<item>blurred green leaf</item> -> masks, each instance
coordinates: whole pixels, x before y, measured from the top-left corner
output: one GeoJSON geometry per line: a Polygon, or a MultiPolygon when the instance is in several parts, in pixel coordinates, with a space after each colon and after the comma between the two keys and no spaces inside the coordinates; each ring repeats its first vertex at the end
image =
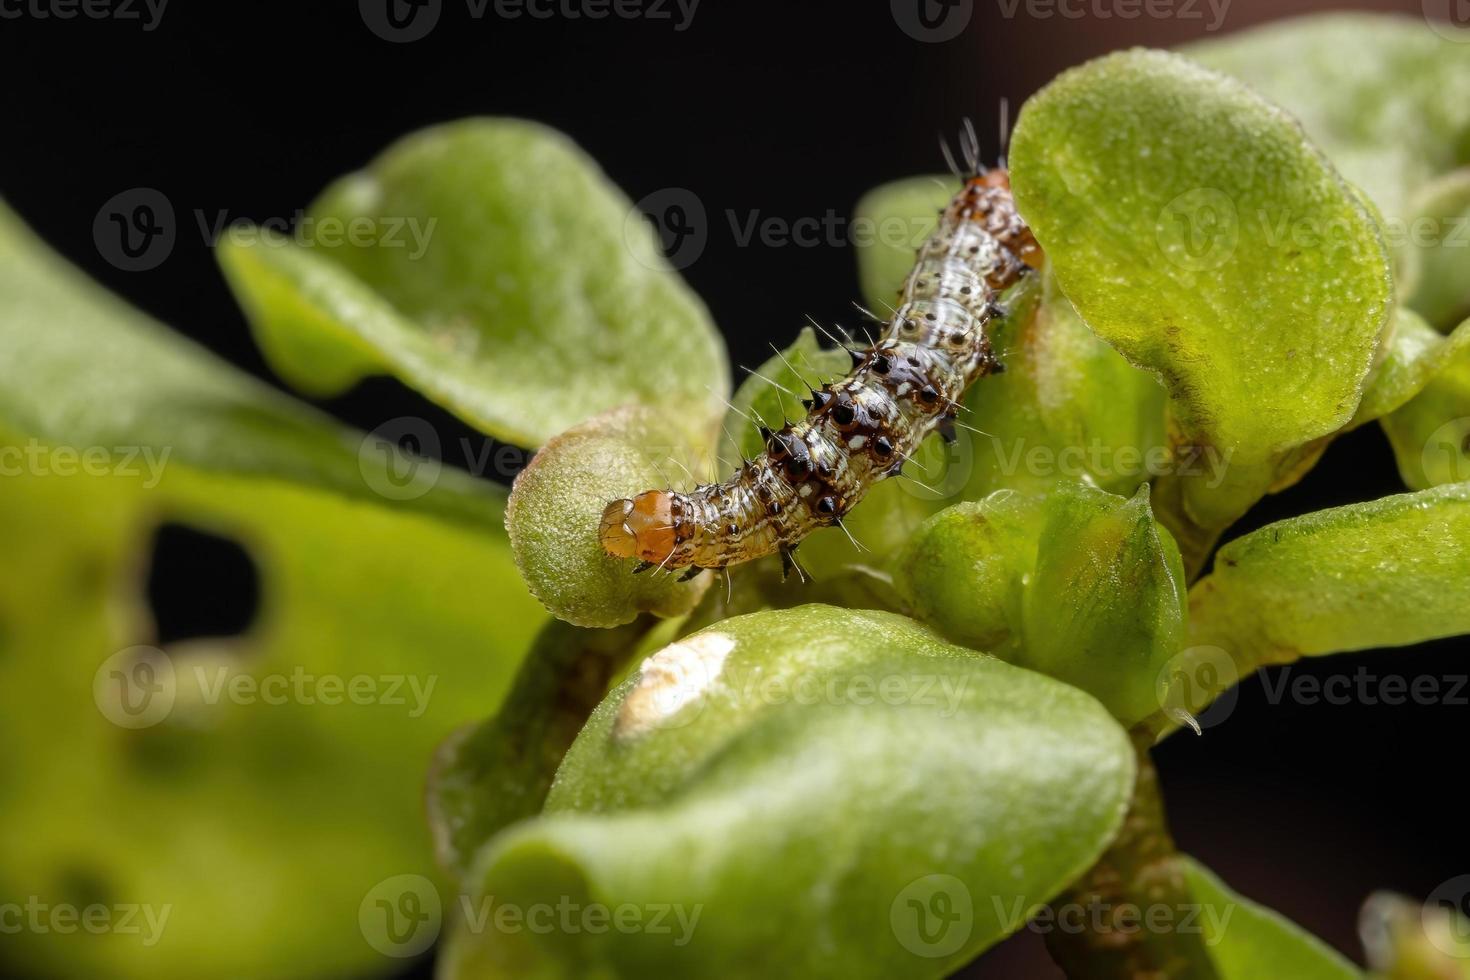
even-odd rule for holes
{"type": "Polygon", "coordinates": [[[245,377],[108,295],[46,249],[7,212],[0,212],[0,535],[0,744],[17,747],[0,770],[0,895],[33,896],[52,907],[135,904],[166,918],[157,932],[27,932],[5,938],[0,967],[32,975],[193,978],[206,968],[227,975],[364,975],[394,966],[358,923],[364,896],[387,876],[432,873],[419,786],[430,751],[451,729],[496,704],[544,615],[518,581],[501,524],[504,493],[445,469],[413,499],[391,500],[379,494],[382,457],[361,438],[245,377]],[[245,634],[156,646],[142,575],[152,534],[166,520],[226,535],[246,547],[261,576],[261,613],[245,634]]]}
{"type": "Polygon", "coordinates": [[[1381,423],[1392,444],[1402,479],[1410,488],[1417,489],[1470,480],[1470,320],[1437,345],[1431,347],[1427,367],[1433,374],[1411,400],[1381,418],[1381,423]]]}
{"type": "Polygon", "coordinates": [[[1447,339],[1429,326],[1422,317],[1400,306],[1395,312],[1395,331],[1371,379],[1358,410],[1348,428],[1353,428],[1381,418],[1401,408],[1425,389],[1435,376],[1455,363],[1470,343],[1470,329],[1455,330],[1447,339]]]}
{"type": "Polygon", "coordinates": [[[1278,22],[1187,46],[1182,52],[1208,67],[1231,74],[1292,113],[1348,180],[1365,189],[1390,220],[1412,217],[1405,209],[1409,197],[1432,178],[1470,160],[1470,101],[1462,97],[1470,87],[1470,31],[1419,16],[1335,13],[1278,22]]]}
{"type": "Polygon", "coordinates": [[[1066,72],[1026,103],[1018,122],[1011,155],[1016,200],[1044,248],[1062,289],[1091,328],[1135,362],[1158,373],[1170,394],[1172,411],[1190,442],[1235,454],[1241,462],[1258,462],[1335,430],[1352,418],[1390,306],[1388,261],[1370,213],[1290,118],[1235,81],[1163,52],[1135,51],[1107,56],[1066,72]]]}
{"type": "Polygon", "coordinates": [[[226,230],[218,257],[274,368],[303,392],[337,394],[368,374],[390,373],[495,437],[526,446],[540,446],[558,432],[616,406],[631,403],[657,408],[683,429],[686,443],[709,443],[729,383],[724,349],[704,307],[669,267],[647,222],[586,155],[559,133],[532,123],[508,119],[470,119],[425,130],[399,141],[362,171],[340,178],[313,203],[294,241],[254,229],[226,230]]]}
{"type": "Polygon", "coordinates": [[[1183,859],[1189,888],[1201,911],[1196,920],[1203,932],[1205,943],[1221,980],[1258,980],[1263,977],[1289,977],[1293,980],[1360,980],[1362,972],[1331,947],[1272,910],[1252,902],[1229,889],[1213,873],[1192,859],[1183,859]]]}
{"type": "Polygon", "coordinates": [[[1408,243],[1418,254],[1419,272],[1416,287],[1408,298],[1408,304],[1439,329],[1446,329],[1470,315],[1470,166],[1451,172],[1418,189],[1410,205],[1411,219],[1404,230],[1408,243]]]}
{"type": "Polygon", "coordinates": [[[551,439],[516,479],[505,516],[516,563],[532,593],[559,619],[583,627],[609,627],[629,623],[643,610],[671,617],[689,612],[713,577],[707,573],[683,584],[667,572],[634,573],[634,561],[609,557],[602,549],[597,529],[607,502],[671,484],[670,472],[683,472],[674,464],[690,458],[681,430],[662,413],[632,405],[604,413],[551,439]]]}
{"type": "Polygon", "coordinates": [[[885,303],[891,305],[915,264],[917,250],[936,227],[938,212],[948,205],[958,190],[958,183],[951,174],[906,178],[881,185],[863,196],[855,207],[855,223],[873,231],[868,240],[859,242],[857,253],[860,283],[863,295],[878,316],[886,311],[885,303]]]}
{"type": "Polygon", "coordinates": [[[1239,676],[1262,664],[1287,662],[1299,657],[1417,643],[1428,639],[1470,632],[1470,607],[1464,590],[1470,579],[1470,484],[1463,483],[1326,510],[1273,524],[1226,544],[1216,555],[1214,571],[1191,589],[1189,631],[1192,648],[1223,650],[1233,661],[1239,676]]]}
{"type": "Polygon", "coordinates": [[[1438,890],[1423,903],[1389,892],[1375,892],[1365,901],[1359,919],[1359,927],[1372,977],[1376,980],[1470,980],[1470,922],[1455,906],[1463,899],[1462,880],[1450,879],[1449,896],[1438,890]]]}
{"type": "Polygon", "coordinates": [[[1119,826],[1134,778],[1131,748],[1123,732],[1094,700],[1066,685],[941,642],[912,621],[886,614],[809,606],[730,619],[662,650],[600,707],[567,756],[542,816],[496,838],[481,856],[482,886],[474,900],[518,907],[627,908],[649,926],[653,909],[663,909],[662,927],[596,931],[556,926],[546,936],[483,930],[455,943],[457,962],[534,954],[539,966],[516,976],[847,977],[942,977],[1024,922],[1025,913],[1089,866],[1119,826]]]}

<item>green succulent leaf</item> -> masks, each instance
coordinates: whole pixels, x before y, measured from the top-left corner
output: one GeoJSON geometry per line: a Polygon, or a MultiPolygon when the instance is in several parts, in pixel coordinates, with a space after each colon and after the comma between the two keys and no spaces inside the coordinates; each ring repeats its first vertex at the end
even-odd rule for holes
{"type": "Polygon", "coordinates": [[[1370,211],[1290,118],[1239,83],[1174,55],[1140,50],[1111,55],[1066,72],[1026,103],[1016,128],[1011,157],[1016,200],[1045,250],[1061,287],[1090,327],[1134,362],[1158,374],[1169,391],[1172,411],[1188,441],[1235,455],[1241,463],[1260,462],[1342,427],[1356,410],[1388,313],[1392,291],[1387,256],[1370,211]]]}
{"type": "Polygon", "coordinates": [[[1470,104],[1462,95],[1470,86],[1470,31],[1415,16],[1352,13],[1303,17],[1191,45],[1182,52],[1208,67],[1233,75],[1293,114],[1349,181],[1365,189],[1390,220],[1411,218],[1405,202],[1430,179],[1470,160],[1470,104]]]}
{"type": "Polygon", "coordinates": [[[729,380],[723,345],[702,304],[669,267],[648,224],[587,156],[562,135],[539,125],[512,119],[470,119],[425,130],[399,141],[362,171],[340,178],[313,203],[293,240],[254,229],[230,229],[219,244],[220,261],[273,367],[292,384],[314,396],[338,393],[369,374],[390,373],[498,439],[533,447],[595,414],[628,403],[654,407],[682,426],[686,442],[709,444],[729,380]]]}
{"type": "Polygon", "coordinates": [[[1416,287],[1408,297],[1408,304],[1438,328],[1446,329],[1470,315],[1470,167],[1463,167],[1439,178],[1419,189],[1409,205],[1412,218],[1403,230],[1409,246],[1416,251],[1419,271],[1416,287]]]}
{"type": "Polygon", "coordinates": [[[915,615],[953,639],[1082,688],[1101,700],[1126,727],[1158,711],[1157,676],[1177,650],[1183,633],[1184,571],[1172,537],[1154,523],[1145,487],[1129,499],[1079,484],[1062,484],[1042,499],[1003,490],[979,502],[959,504],[930,519],[913,539],[897,566],[897,583],[915,615]]]}
{"type": "Polygon", "coordinates": [[[544,615],[518,580],[501,523],[505,494],[445,468],[410,500],[384,495],[380,454],[361,436],[243,376],[103,291],[45,248],[7,211],[0,210],[0,457],[9,471],[0,484],[0,742],[13,747],[0,774],[0,892],[78,908],[128,902],[169,918],[160,928],[93,936],[27,931],[0,945],[0,972],[65,976],[195,977],[203,964],[228,975],[364,975],[393,962],[359,927],[358,912],[366,894],[393,875],[433,873],[419,790],[425,758],[449,731],[497,703],[544,615]],[[141,576],[153,533],[167,520],[228,536],[246,548],[259,573],[261,612],[245,633],[159,644],[141,576]]]}
{"type": "Polygon", "coordinates": [[[1438,369],[1413,398],[1379,420],[1392,443],[1402,479],[1409,487],[1417,489],[1470,480],[1470,321],[1466,321],[1447,338],[1429,350],[1427,371],[1438,369]]]}
{"type": "Polygon", "coordinates": [[[1395,329],[1349,428],[1355,428],[1393,413],[1420,394],[1440,372],[1448,370],[1470,351],[1470,328],[1456,330],[1448,337],[1442,336],[1411,310],[1400,307],[1395,312],[1395,329]]]}
{"type": "Polygon", "coordinates": [[[522,976],[849,977],[942,977],[1024,922],[1023,911],[1046,899],[1090,865],[1116,831],[1127,804],[1135,768],[1124,732],[1093,699],[1066,685],[942,642],[911,620],[889,614],[807,606],[734,618],[686,638],[653,656],[597,710],[563,762],[543,816],[510,829],[489,843],[479,861],[481,889],[471,902],[626,909],[629,920],[663,908],[663,928],[590,930],[555,928],[546,936],[484,932],[456,940],[456,962],[477,964],[484,978],[494,960],[518,960],[522,976]]]}
{"type": "Polygon", "coordinates": [[[1190,892],[1201,909],[1196,922],[1221,980],[1255,980],[1268,976],[1290,977],[1294,980],[1361,980],[1363,973],[1330,947],[1279,914],[1234,892],[1198,862],[1186,857],[1183,862],[1190,892]]]}
{"type": "Polygon", "coordinates": [[[1003,489],[979,501],[958,503],[929,519],[912,538],[896,561],[895,582],[912,615],[956,642],[1013,661],[1024,641],[1022,603],[1024,581],[1035,565],[1038,532],[1044,520],[1044,498],[1003,489]]]}
{"type": "Polygon", "coordinates": [[[858,242],[857,260],[862,293],[874,311],[885,310],[883,304],[892,302],[915,264],[917,249],[936,227],[938,213],[949,204],[958,189],[958,183],[951,174],[907,178],[881,185],[861,197],[855,209],[855,225],[871,230],[872,235],[858,242]]]}
{"type": "Polygon", "coordinates": [[[529,589],[559,619],[581,627],[609,627],[629,623],[645,610],[665,617],[687,614],[712,579],[708,573],[684,584],[662,570],[634,573],[635,562],[605,555],[599,539],[599,523],[608,502],[670,485],[669,465],[691,456],[681,430],[662,413],[630,405],[606,412],[551,439],[516,479],[505,517],[515,558],[529,589]]]}
{"type": "Polygon", "coordinates": [[[1270,525],[1227,544],[1217,553],[1214,571],[1190,590],[1190,647],[1203,658],[1228,656],[1237,677],[1262,664],[1289,662],[1299,657],[1411,644],[1430,639],[1470,632],[1470,607],[1464,590],[1470,579],[1470,484],[1461,483],[1327,510],[1270,525]]]}

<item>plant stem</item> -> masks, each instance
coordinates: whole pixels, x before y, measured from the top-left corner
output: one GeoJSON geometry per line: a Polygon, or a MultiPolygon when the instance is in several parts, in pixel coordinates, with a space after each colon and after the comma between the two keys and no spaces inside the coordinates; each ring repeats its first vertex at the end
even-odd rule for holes
{"type": "Polygon", "coordinates": [[[1198,929],[1184,924],[1200,920],[1185,876],[1183,862],[1168,831],[1156,771],[1149,754],[1152,736],[1142,730],[1132,733],[1138,762],[1134,792],[1119,834],[1096,864],[1051,904],[1052,927],[1046,937],[1048,952],[1071,980],[1217,980],[1218,974],[1198,929]]]}

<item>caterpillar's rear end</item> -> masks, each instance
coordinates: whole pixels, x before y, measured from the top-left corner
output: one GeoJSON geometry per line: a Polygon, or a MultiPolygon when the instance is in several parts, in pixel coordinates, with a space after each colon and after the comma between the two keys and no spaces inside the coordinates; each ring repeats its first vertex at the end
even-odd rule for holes
{"type": "Polygon", "coordinates": [[[935,431],[952,440],[959,403],[969,385],[997,367],[987,327],[1002,312],[995,298],[1041,261],[1039,247],[1013,206],[1007,171],[998,168],[971,177],[941,214],[935,231],[920,247],[916,264],[903,286],[899,305],[878,343],[865,350],[849,350],[854,363],[849,375],[814,392],[805,417],[776,431],[762,430],[766,449],[723,484],[700,485],[688,493],[657,489],[607,504],[600,525],[600,541],[609,556],[639,559],[640,568],[688,569],[687,576],[779,552],[787,569],[795,566],[794,549],[814,529],[838,524],[875,483],[897,473],[927,435],[935,431]]]}

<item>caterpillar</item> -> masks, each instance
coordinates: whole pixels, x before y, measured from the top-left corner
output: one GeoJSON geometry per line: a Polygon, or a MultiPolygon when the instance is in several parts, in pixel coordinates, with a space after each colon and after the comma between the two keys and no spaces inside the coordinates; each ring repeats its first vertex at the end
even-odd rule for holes
{"type": "Polygon", "coordinates": [[[867,349],[849,348],[853,366],[848,376],[812,392],[807,416],[776,431],[760,426],[766,452],[741,466],[728,482],[697,486],[693,491],[651,490],[606,504],[598,532],[602,549],[611,557],[640,559],[636,570],[688,568],[684,578],[779,552],[785,578],[793,568],[806,578],[793,553],[804,537],[820,527],[837,525],[876,482],[899,473],[905,461],[932,431],[953,442],[959,400],[974,381],[1002,368],[991,348],[989,322],[1006,311],[996,302],[999,294],[1041,263],[1041,249],[1013,206],[1007,169],[980,167],[973,137],[964,152],[969,168],[961,189],[939,215],[937,227],[919,248],[916,263],[902,287],[900,302],[879,340],[867,349]]]}

